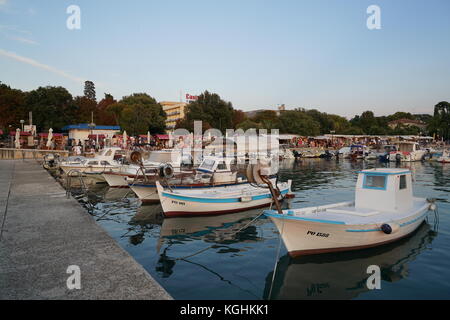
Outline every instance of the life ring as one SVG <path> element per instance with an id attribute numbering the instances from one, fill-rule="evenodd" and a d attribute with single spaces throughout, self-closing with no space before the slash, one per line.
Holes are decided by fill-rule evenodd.
<path id="1" fill-rule="evenodd" d="M 159 177 L 168 179 L 172 178 L 174 174 L 174 170 L 171 164 L 167 163 L 165 164 L 161 164 L 159 167 Z"/>

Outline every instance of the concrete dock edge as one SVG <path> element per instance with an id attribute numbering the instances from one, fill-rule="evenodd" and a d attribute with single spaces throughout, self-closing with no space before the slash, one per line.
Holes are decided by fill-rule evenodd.
<path id="1" fill-rule="evenodd" d="M 170 295 L 152 278 L 150 274 L 110 237 L 80 205 L 74 198 L 67 199 L 63 188 L 34 160 L 1 160 L 0 165 L 0 225 L 1 229 L 0 248 L 0 299 L 141 299 L 164 300 L 172 299 Z M 74 265 L 80 268 L 81 289 L 68 289 L 67 281 L 73 274 L 67 273 L 68 267 Z"/>

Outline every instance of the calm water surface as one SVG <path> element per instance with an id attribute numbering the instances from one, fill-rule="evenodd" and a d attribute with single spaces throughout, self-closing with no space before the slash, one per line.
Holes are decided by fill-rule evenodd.
<path id="1" fill-rule="evenodd" d="M 91 211 L 100 225 L 127 251 L 176 299 L 430 299 L 435 298 L 450 299 L 450 164 L 418 163 L 407 165 L 413 172 L 415 196 L 438 199 L 439 225 L 435 223 L 434 215 L 430 212 L 427 223 L 422 225 L 412 236 L 395 243 L 375 248 L 343 253 L 330 253 L 293 259 L 289 257 L 283 243 L 277 260 L 279 241 L 278 232 L 271 220 L 263 216 L 252 222 L 260 213 L 260 209 L 241 213 L 210 217 L 172 218 L 163 219 L 160 205 L 141 206 L 138 199 L 128 189 L 111 189 L 97 184 L 89 198 L 93 206 Z M 281 164 L 280 180 L 292 179 L 296 198 L 289 203 L 292 208 L 353 200 L 357 171 L 361 169 L 396 165 L 371 162 L 328 161 L 321 159 L 311 159 L 298 162 L 286 161 Z M 369 265 L 380 265 L 382 275 L 381 290 L 370 290 L 366 289 L 367 269 Z M 272 284 L 275 264 L 276 268 L 275 280 Z"/>

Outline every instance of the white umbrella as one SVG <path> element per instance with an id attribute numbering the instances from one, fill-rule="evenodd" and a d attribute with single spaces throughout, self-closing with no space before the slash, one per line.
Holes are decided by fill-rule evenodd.
<path id="1" fill-rule="evenodd" d="M 150 142 L 151 136 L 149 131 L 148 130 L 147 137 L 147 143 L 150 144 Z"/>
<path id="2" fill-rule="evenodd" d="M 53 130 L 51 127 L 49 130 L 47 141 L 46 146 L 50 148 L 51 146 L 51 141 L 53 137 L 53 133 L 52 135 Z"/>
<path id="3" fill-rule="evenodd" d="M 20 129 L 18 128 L 16 129 L 15 142 L 15 147 L 16 149 L 20 149 Z"/>
<path id="4" fill-rule="evenodd" d="M 123 133 L 123 147 L 126 148 L 127 146 L 127 134 L 125 130 Z"/>

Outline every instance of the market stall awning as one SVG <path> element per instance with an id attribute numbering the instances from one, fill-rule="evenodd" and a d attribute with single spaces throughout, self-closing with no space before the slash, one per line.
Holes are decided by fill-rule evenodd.
<path id="1" fill-rule="evenodd" d="M 61 137 L 64 135 L 61 133 L 52 133 L 53 137 Z M 47 137 L 48 137 L 48 132 L 46 133 L 39 133 L 39 136 L 44 138 Z"/>
<path id="2" fill-rule="evenodd" d="M 154 135 L 160 140 L 169 140 L 169 135 L 159 134 Z"/>
<path id="3" fill-rule="evenodd" d="M 20 136 L 30 136 L 33 135 L 29 132 L 25 132 L 23 130 L 20 134 Z M 16 135 L 16 131 L 11 131 L 9 135 L 11 136 L 15 136 Z"/>
<path id="4" fill-rule="evenodd" d="M 103 134 L 98 134 L 100 135 L 95 134 L 92 134 L 88 135 L 89 140 L 90 139 L 95 139 L 93 140 L 97 139 L 97 135 L 99 139 L 104 139 L 107 137 Z"/>

